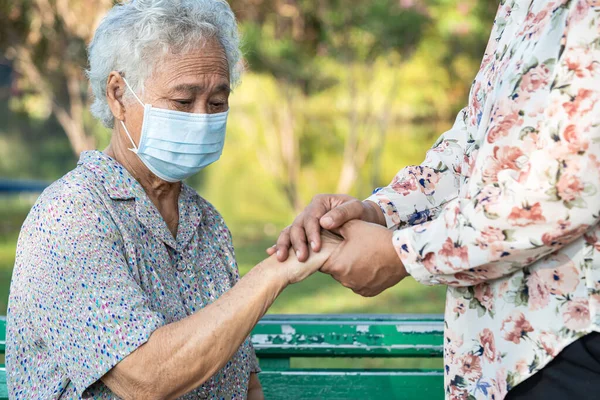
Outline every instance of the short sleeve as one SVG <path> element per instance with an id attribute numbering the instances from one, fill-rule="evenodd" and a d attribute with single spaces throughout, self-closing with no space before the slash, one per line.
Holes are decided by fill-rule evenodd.
<path id="1" fill-rule="evenodd" d="M 134 277 L 126 260 L 123 238 L 100 200 L 95 199 L 93 194 L 78 192 L 41 201 L 26 222 L 35 226 L 24 227 L 24 231 L 34 233 L 21 239 L 19 245 L 19 254 L 27 254 L 19 262 L 23 263 L 20 268 L 29 269 L 29 281 L 19 290 L 28 290 L 30 298 L 30 318 L 41 339 L 56 359 L 56 363 L 70 379 L 80 397 L 86 390 L 132 352 L 147 341 L 152 333 L 166 322 L 164 317 L 150 308 L 148 298 Z"/>
<path id="2" fill-rule="evenodd" d="M 262 371 L 253 345 L 252 344 L 250 340 L 248 340 L 249 344 L 250 358 L 250 369 L 251 373 L 259 373 Z"/>

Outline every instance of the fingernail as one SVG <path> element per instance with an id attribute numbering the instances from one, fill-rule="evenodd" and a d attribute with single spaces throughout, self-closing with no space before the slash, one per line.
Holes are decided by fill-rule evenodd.
<path id="1" fill-rule="evenodd" d="M 276 253 L 278 258 L 279 257 L 281 256 L 281 250 L 278 250 Z"/>
<path id="2" fill-rule="evenodd" d="M 325 217 L 323 220 L 323 224 L 327 226 L 331 226 L 333 223 L 333 219 L 330 217 Z"/>
<path id="3" fill-rule="evenodd" d="M 312 250 L 315 250 L 316 246 L 316 245 L 315 243 L 311 241 L 310 244 Z"/>
<path id="4" fill-rule="evenodd" d="M 300 257 L 300 253 L 301 255 L 300 251 L 296 251 L 296 253 L 295 253 L 297 258 L 299 259 Z"/>

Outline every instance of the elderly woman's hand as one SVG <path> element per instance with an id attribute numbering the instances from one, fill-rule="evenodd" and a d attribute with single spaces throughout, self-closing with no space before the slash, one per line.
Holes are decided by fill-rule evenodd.
<path id="1" fill-rule="evenodd" d="M 300 282 L 320 269 L 327 261 L 331 255 L 337 248 L 343 240 L 342 237 L 328 231 L 321 231 L 321 249 L 318 253 L 311 250 L 310 251 L 308 259 L 304 262 L 299 261 L 293 253 L 285 262 L 281 263 L 281 272 L 285 274 L 287 283 L 291 284 Z M 271 256 L 271 258 L 275 258 L 275 256 Z"/>

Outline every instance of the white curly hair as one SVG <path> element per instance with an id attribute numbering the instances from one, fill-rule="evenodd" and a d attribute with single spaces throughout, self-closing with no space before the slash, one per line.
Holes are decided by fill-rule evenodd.
<path id="1" fill-rule="evenodd" d="M 243 69 L 240 41 L 236 19 L 228 3 L 223 0 L 131 0 L 115 5 L 102 20 L 95 33 L 88 50 L 89 68 L 87 72 L 94 98 L 90 112 L 107 127 L 114 128 L 114 118 L 108 105 L 106 95 L 106 87 L 109 74 L 113 71 L 118 71 L 126 75 L 128 81 L 136 92 L 143 89 L 144 80 L 149 76 L 162 57 L 167 53 L 191 51 L 205 43 L 207 39 L 216 38 L 220 43 L 225 51 L 229 66 L 230 82 L 233 87 L 239 82 Z"/>

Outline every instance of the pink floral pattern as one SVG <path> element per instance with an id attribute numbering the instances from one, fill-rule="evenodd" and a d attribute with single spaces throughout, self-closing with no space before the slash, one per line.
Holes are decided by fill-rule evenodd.
<path id="1" fill-rule="evenodd" d="M 428 285 L 447 285 L 445 365 L 447 399 L 502 399 L 514 387 L 542 368 L 565 347 L 586 333 L 600 330 L 600 131 L 600 0 L 502 0 L 480 70 L 472 86 L 467 108 L 460 112 L 452 129 L 442 135 L 421 165 L 408 167 L 398 173 L 391 185 L 377 190 L 369 199 L 383 207 L 388 227 L 395 229 L 394 244 L 409 273 L 417 280 Z"/>

